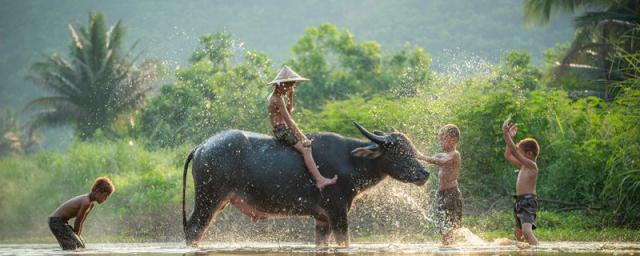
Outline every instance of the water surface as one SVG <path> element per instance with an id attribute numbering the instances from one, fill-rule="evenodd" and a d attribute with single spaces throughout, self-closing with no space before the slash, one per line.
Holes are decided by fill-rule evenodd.
<path id="1" fill-rule="evenodd" d="M 291 243 L 218 243 L 204 244 L 198 249 L 185 247 L 182 243 L 126 243 L 90 244 L 87 249 L 73 252 L 61 251 L 57 244 L 0 244 L 0 255 L 64 255 L 68 254 L 89 255 L 104 255 L 108 254 L 121 255 L 211 255 L 300 255 L 324 254 L 359 255 L 378 255 L 382 256 L 397 255 L 618 255 L 623 254 L 627 255 L 640 254 L 640 243 L 588 242 L 542 242 L 540 246 L 528 249 L 519 249 L 515 245 L 475 244 L 445 246 L 435 243 L 407 244 L 382 243 L 370 244 L 353 244 L 347 248 L 316 248 L 313 244 Z"/>

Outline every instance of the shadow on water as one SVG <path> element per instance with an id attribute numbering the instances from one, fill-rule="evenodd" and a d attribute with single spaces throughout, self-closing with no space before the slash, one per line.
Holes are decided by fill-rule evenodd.
<path id="1" fill-rule="evenodd" d="M 88 255 L 104 255 L 108 254 L 129 255 L 234 255 L 297 255 L 326 254 L 351 255 L 396 255 L 400 254 L 409 255 L 438 255 L 442 254 L 451 255 L 605 255 L 636 254 L 640 253 L 640 243 L 580 242 L 553 242 L 543 243 L 538 247 L 527 249 L 520 249 L 513 245 L 498 245 L 491 243 L 467 245 L 445 246 L 435 243 L 411 244 L 355 244 L 347 248 L 317 248 L 312 244 L 289 243 L 224 243 L 206 244 L 197 249 L 188 248 L 181 244 L 175 243 L 153 243 L 135 244 L 131 243 L 95 244 L 85 250 L 74 252 L 61 251 L 55 244 L 34 244 L 0 245 L 0 255 L 63 255 L 67 254 Z"/>

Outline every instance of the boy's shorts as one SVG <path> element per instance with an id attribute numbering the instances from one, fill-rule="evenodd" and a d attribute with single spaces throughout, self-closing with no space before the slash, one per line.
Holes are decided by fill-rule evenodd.
<path id="1" fill-rule="evenodd" d="M 57 217 L 49 217 L 49 226 L 51 231 L 56 238 L 59 244 L 63 250 L 73 250 L 81 248 L 86 248 L 84 243 L 79 236 L 74 233 L 73 229 L 63 218 Z"/>
<path id="2" fill-rule="evenodd" d="M 463 201 L 461 193 L 457 186 L 437 192 L 437 210 L 440 216 L 440 231 L 443 235 L 454 229 L 462 227 L 462 219 Z"/>
<path id="3" fill-rule="evenodd" d="M 286 145 L 293 146 L 298 143 L 298 139 L 290 128 L 284 125 L 279 125 L 275 127 L 274 127 L 273 131 L 274 137 L 277 141 Z"/>
<path id="4" fill-rule="evenodd" d="M 536 195 L 532 194 L 524 194 L 520 195 L 514 196 L 515 200 L 514 207 L 514 213 L 516 228 L 522 229 L 522 223 L 532 223 L 532 229 L 536 229 L 535 221 L 537 216 L 536 215 L 538 204 L 536 197 Z"/>

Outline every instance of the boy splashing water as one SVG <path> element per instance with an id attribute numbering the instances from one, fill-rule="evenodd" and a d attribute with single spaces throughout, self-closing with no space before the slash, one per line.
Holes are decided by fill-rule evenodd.
<path id="1" fill-rule="evenodd" d="M 537 245 L 538 241 L 532 232 L 536 227 L 535 223 L 538 204 L 536 196 L 536 185 L 538 173 L 538 168 L 536 161 L 540 149 L 537 141 L 532 138 L 527 138 L 522 140 L 516 145 L 513 141 L 517 131 L 517 125 L 509 120 L 505 120 L 502 126 L 503 136 L 506 143 L 505 158 L 513 165 L 519 169 L 516 186 L 516 191 L 514 211 L 516 226 L 514 231 L 517 242 L 528 242 L 529 245 Z M 518 244 L 519 247 L 526 247 L 526 245 Z"/>
<path id="2" fill-rule="evenodd" d="M 54 235 L 63 250 L 75 250 L 81 248 L 85 248 L 84 240 L 81 235 L 84 222 L 90 212 L 95 206 L 94 202 L 103 203 L 116 190 L 110 179 L 106 177 L 97 178 L 92 187 L 90 193 L 77 196 L 68 200 L 56 209 L 49 217 L 49 226 L 51 231 Z M 66 222 L 75 217 L 74 226 L 72 227 Z"/>
<path id="3" fill-rule="evenodd" d="M 284 66 L 279 72 L 275 79 L 267 85 L 274 85 L 274 89 L 268 98 L 268 109 L 269 117 L 273 130 L 274 138 L 281 143 L 293 147 L 302 154 L 306 168 L 314 178 L 317 187 L 321 189 L 329 185 L 335 184 L 337 180 L 337 175 L 330 179 L 323 177 L 319 171 L 313 158 L 311 146 L 312 142 L 302 133 L 293 120 L 291 114 L 293 111 L 293 94 L 296 83 L 309 80 L 300 76 L 288 67 Z M 285 105 L 284 96 L 288 97 Z"/>
<path id="4" fill-rule="evenodd" d="M 440 216 L 442 240 L 442 245 L 451 245 L 454 241 L 454 231 L 462 226 L 462 211 L 463 205 L 461 193 L 459 189 L 457 180 L 459 173 L 461 161 L 461 156 L 456 147 L 458 141 L 460 137 L 460 131 L 458 127 L 452 124 L 448 124 L 440 129 L 439 138 L 440 143 L 443 153 L 439 153 L 433 156 L 425 156 L 419 153 L 417 158 L 431 164 L 439 165 L 439 185 L 437 195 L 437 211 Z"/>

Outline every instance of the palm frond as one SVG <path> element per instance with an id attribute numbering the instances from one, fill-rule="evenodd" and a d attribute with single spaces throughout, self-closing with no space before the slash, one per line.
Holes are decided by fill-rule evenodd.
<path id="1" fill-rule="evenodd" d="M 57 109 L 65 107 L 62 105 L 71 104 L 68 97 L 62 96 L 50 96 L 46 97 L 42 97 L 31 101 L 24 107 L 24 111 L 40 110 L 45 109 L 45 110 L 52 109 Z"/>
<path id="2" fill-rule="evenodd" d="M 620 13 L 604 11 L 598 12 L 587 12 L 579 16 L 574 19 L 575 26 L 578 28 L 591 27 L 596 28 L 600 27 L 604 25 L 621 26 L 625 28 L 625 29 L 632 28 L 640 23 L 640 16 L 636 14 L 624 13 Z"/>
<path id="3" fill-rule="evenodd" d="M 71 124 L 81 117 L 72 115 L 61 111 L 52 110 L 48 111 L 43 111 L 37 114 L 27 125 L 30 134 L 34 132 L 37 129 L 43 126 L 59 126 Z"/>
<path id="4" fill-rule="evenodd" d="M 524 18 L 525 24 L 532 25 L 544 25 L 548 23 L 552 14 L 557 13 L 566 13 L 573 14 L 577 9 L 590 7 L 607 5 L 610 1 L 602 0 L 526 0 L 524 6 Z"/>

